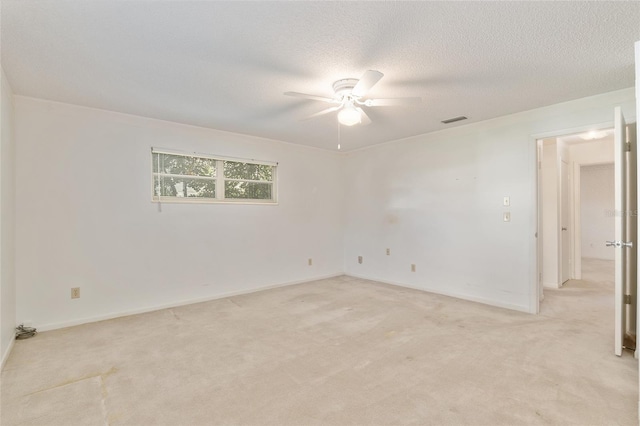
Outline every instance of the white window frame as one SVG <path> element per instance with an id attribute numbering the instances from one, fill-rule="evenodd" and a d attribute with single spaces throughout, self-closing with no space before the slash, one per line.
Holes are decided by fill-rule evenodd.
<path id="1" fill-rule="evenodd" d="M 151 148 L 151 201 L 155 203 L 193 203 L 216 204 L 249 204 L 278 205 L 277 188 L 277 177 L 278 163 L 248 159 L 218 156 L 194 152 L 187 152 L 156 148 Z M 153 154 L 166 154 L 179 156 L 203 158 L 215 160 L 216 173 L 215 177 L 180 175 L 153 172 Z M 184 197 L 174 197 L 155 195 L 155 175 L 161 175 L 182 178 L 189 178 L 207 180 L 215 180 L 215 190 L 216 198 Z M 272 181 L 267 181 L 244 179 L 226 179 L 224 175 L 224 161 L 245 163 L 272 166 Z M 225 198 L 225 181 L 271 183 L 271 199 Z"/>

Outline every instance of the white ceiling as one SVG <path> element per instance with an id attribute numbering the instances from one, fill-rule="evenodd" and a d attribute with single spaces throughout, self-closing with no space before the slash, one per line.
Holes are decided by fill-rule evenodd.
<path id="1" fill-rule="evenodd" d="M 17 94 L 83 105 L 331 149 L 337 146 L 338 127 L 335 113 L 304 122 L 299 119 L 325 108 L 327 104 L 284 96 L 285 90 L 332 96 L 331 84 L 337 79 L 361 76 L 365 70 L 374 69 L 386 74 L 370 93 L 372 97 L 422 96 L 424 103 L 417 107 L 381 107 L 367 110 L 374 123 L 367 126 L 342 127 L 341 134 L 344 151 L 627 87 L 634 86 L 634 42 L 640 39 L 640 2 L 260 2 L 3 0 L 1 7 L 2 65 Z M 439 121 L 463 114 L 470 120 L 446 126 Z"/>
<path id="2" fill-rule="evenodd" d="M 579 133 L 561 136 L 557 138 L 557 142 L 558 141 L 573 145 L 589 143 L 596 141 L 600 142 L 605 141 L 613 143 L 614 139 L 614 131 L 613 127 L 608 129 L 594 130 L 586 132 Z M 556 141 L 553 137 L 554 142 Z"/>

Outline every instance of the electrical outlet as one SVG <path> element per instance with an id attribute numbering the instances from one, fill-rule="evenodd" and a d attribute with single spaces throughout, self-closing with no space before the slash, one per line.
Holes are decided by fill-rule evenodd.
<path id="1" fill-rule="evenodd" d="M 386 251 L 386 255 L 390 255 L 390 248 L 387 248 Z"/>
<path id="2" fill-rule="evenodd" d="M 311 266 L 312 266 L 312 258 L 309 258 L 308 261 L 308 265 Z"/>
<path id="3" fill-rule="evenodd" d="M 358 256 L 358 263 L 361 264 L 363 263 L 363 258 L 362 256 Z"/>
<path id="4" fill-rule="evenodd" d="M 415 264 L 411 264 L 411 272 L 416 272 L 416 266 Z"/>
<path id="5" fill-rule="evenodd" d="M 71 298 L 74 299 L 80 298 L 80 288 L 78 287 L 73 287 L 75 288 L 71 288 Z"/>

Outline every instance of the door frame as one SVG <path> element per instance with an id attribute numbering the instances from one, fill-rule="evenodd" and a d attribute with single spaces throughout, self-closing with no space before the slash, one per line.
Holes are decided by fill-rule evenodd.
<path id="1" fill-rule="evenodd" d="M 539 254 L 542 249 L 542 238 L 537 236 L 542 234 L 539 228 L 541 224 L 541 217 L 540 210 L 542 206 L 539 200 L 541 188 L 539 182 L 541 172 L 540 168 L 541 164 L 540 152 L 538 144 L 540 140 L 547 138 L 555 138 L 566 135 L 578 133 L 584 133 L 593 130 L 597 131 L 612 128 L 614 124 L 613 120 L 610 121 L 570 128 L 566 128 L 537 133 L 530 135 L 528 147 L 531 168 L 530 181 L 532 185 L 531 198 L 532 204 L 534 208 L 530 218 L 530 227 L 535 230 L 531 235 L 529 239 L 530 265 L 533 265 L 530 272 L 530 301 L 529 312 L 535 314 L 540 313 L 540 304 L 543 298 L 541 286 L 542 286 L 541 274 L 543 270 L 542 258 Z"/>
<path id="2" fill-rule="evenodd" d="M 575 225 L 574 220 L 575 216 L 574 205 L 574 195 L 572 185 L 574 180 L 569 177 L 572 173 L 571 164 L 568 160 L 566 161 L 559 155 L 557 159 L 558 165 L 558 180 L 557 184 L 558 188 L 558 198 L 557 202 L 558 208 L 557 215 L 558 231 L 558 288 L 562 287 L 565 282 L 575 277 L 574 268 L 574 231 Z M 567 247 L 565 247 L 562 227 L 567 225 L 568 239 Z M 565 256 L 568 257 L 569 264 L 568 268 L 565 268 Z M 566 179 L 566 191 L 564 191 L 564 184 L 563 179 Z M 566 194 L 566 207 L 563 198 Z M 567 224 L 564 219 L 565 213 L 567 217 Z M 569 278 L 564 280 L 566 274 Z M 562 175 L 564 170 L 566 176 Z M 563 162 L 565 166 L 563 170 Z"/>

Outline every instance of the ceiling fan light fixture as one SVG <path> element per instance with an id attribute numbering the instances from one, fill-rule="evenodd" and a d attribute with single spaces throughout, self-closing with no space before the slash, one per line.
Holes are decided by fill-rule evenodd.
<path id="1" fill-rule="evenodd" d="M 349 105 L 344 107 L 338 114 L 338 120 L 340 124 L 348 126 L 352 126 L 361 122 L 361 114 L 353 105 Z"/>
<path id="2" fill-rule="evenodd" d="M 390 98 L 381 98 L 371 99 L 366 97 L 372 87 L 383 77 L 383 73 L 375 70 L 369 70 L 364 73 L 360 79 L 350 78 L 342 79 L 338 80 L 333 83 L 333 89 L 334 93 L 333 97 L 321 96 L 297 92 L 284 92 L 285 95 L 329 103 L 336 105 L 313 114 L 303 119 L 305 120 L 338 111 L 338 123 L 346 126 L 352 126 L 358 124 L 367 125 L 371 123 L 371 119 L 365 110 L 371 107 L 383 107 L 401 105 L 409 106 L 419 104 L 423 101 L 418 97 Z"/>

